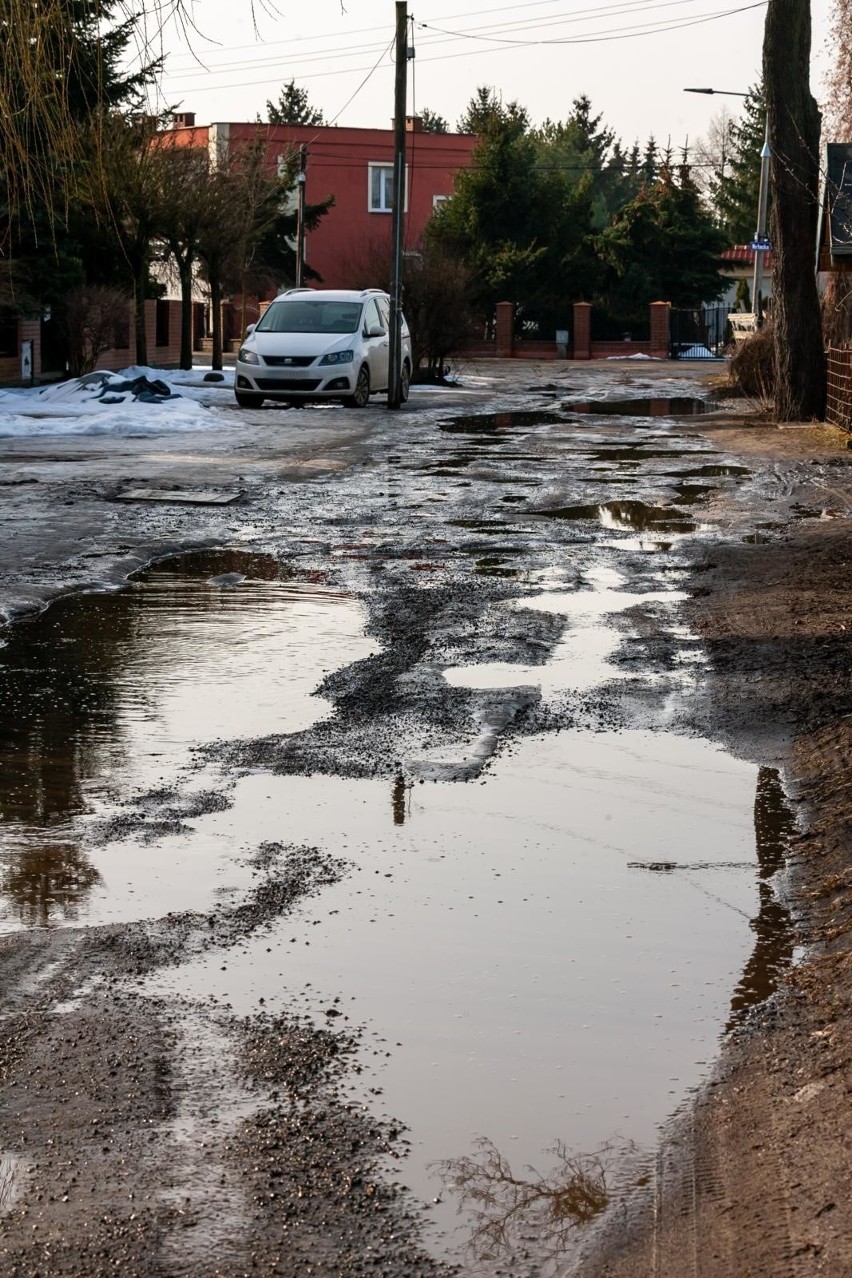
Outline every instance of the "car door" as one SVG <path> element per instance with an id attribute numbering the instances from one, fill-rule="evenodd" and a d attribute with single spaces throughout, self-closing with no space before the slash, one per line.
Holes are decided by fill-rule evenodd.
<path id="1" fill-rule="evenodd" d="M 389 334 L 387 325 L 383 322 L 375 299 L 371 299 L 365 307 L 364 328 L 364 339 L 368 354 L 371 388 L 375 390 L 387 389 L 389 360 Z M 381 336 L 368 337 L 371 328 L 377 326 L 383 330 Z"/>

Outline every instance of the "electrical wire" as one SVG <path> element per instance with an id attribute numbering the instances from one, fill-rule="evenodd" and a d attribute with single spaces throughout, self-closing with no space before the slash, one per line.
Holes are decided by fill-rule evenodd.
<path id="1" fill-rule="evenodd" d="M 619 27 L 578 36 L 554 37 L 543 40 L 524 40 L 463 31 L 451 31 L 417 22 L 419 29 L 440 37 L 429 41 L 426 47 L 461 40 L 497 44 L 502 49 L 610 42 L 616 40 L 638 38 L 679 30 L 732 16 L 765 6 L 768 0 L 756 0 L 749 4 L 698 16 L 673 20 L 663 19 L 652 23 Z M 588 21 L 588 15 L 603 16 L 625 16 L 633 10 L 645 11 L 694 3 L 698 0 L 664 0 L 649 5 L 646 0 L 627 0 L 627 2 L 591 10 L 586 8 L 573 17 L 560 19 L 559 24 Z M 324 61 L 333 58 L 352 56 L 351 48 L 346 52 L 330 51 L 305 54 L 301 62 Z M 298 76 L 300 80 L 324 78 L 329 75 L 354 74 L 367 68 L 361 67 L 309 73 Z M 425 56 L 424 61 L 431 62 L 497 51 L 481 50 Z M 232 64 L 234 71 L 265 66 L 271 62 L 280 65 L 276 59 L 261 59 Z M 177 93 L 218 91 L 222 85 L 197 88 L 181 86 L 171 91 Z M 272 78 L 242 82 L 227 88 L 253 87 L 272 82 Z M 542 24 L 535 22 L 515 25 L 513 29 L 534 29 Z M 206 72 L 187 72 L 182 78 L 186 79 Z M 280 81 L 280 70 L 273 80 Z"/>

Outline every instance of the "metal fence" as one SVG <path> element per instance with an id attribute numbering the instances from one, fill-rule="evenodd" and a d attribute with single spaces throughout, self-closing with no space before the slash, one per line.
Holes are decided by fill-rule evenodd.
<path id="1" fill-rule="evenodd" d="M 715 359 L 723 357 L 732 343 L 732 333 L 729 321 L 729 308 L 724 305 L 690 308 L 671 308 L 670 320 L 671 358 L 676 359 Z"/>
<path id="2" fill-rule="evenodd" d="M 831 423 L 847 431 L 852 431 L 852 346 L 828 348 L 828 366 L 826 420 Z"/>

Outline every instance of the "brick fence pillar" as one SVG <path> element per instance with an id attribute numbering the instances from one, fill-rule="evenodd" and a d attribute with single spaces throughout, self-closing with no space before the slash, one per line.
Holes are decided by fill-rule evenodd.
<path id="1" fill-rule="evenodd" d="M 651 302 L 649 308 L 650 336 L 650 355 L 662 358 L 669 358 L 671 353 L 670 326 L 670 303 L 661 301 Z"/>
<path id="2" fill-rule="evenodd" d="M 513 353 L 514 321 L 514 304 L 510 302 L 497 302 L 496 307 L 495 334 L 495 353 L 497 358 L 511 358 Z"/>
<path id="3" fill-rule="evenodd" d="M 587 360 L 591 358 L 591 304 L 584 302 L 574 302 L 573 307 L 573 324 L 574 328 L 573 341 L 573 359 L 578 360 Z"/>

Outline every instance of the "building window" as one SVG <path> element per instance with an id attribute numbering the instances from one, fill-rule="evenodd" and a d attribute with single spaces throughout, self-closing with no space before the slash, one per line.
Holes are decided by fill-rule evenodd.
<path id="1" fill-rule="evenodd" d="M 373 162 L 368 164 L 368 208 L 370 212 L 392 212 L 393 204 L 394 166 L 390 163 Z M 405 208 L 407 212 L 408 200 L 408 192 L 406 184 L 405 197 Z"/>
<path id="2" fill-rule="evenodd" d="M 433 211 L 448 200 L 450 196 L 443 194 L 439 194 L 432 197 Z"/>
<path id="3" fill-rule="evenodd" d="M 369 212 L 391 212 L 393 204 L 393 192 L 394 178 L 393 165 L 373 163 L 368 165 L 369 190 Z"/>
<path id="4" fill-rule="evenodd" d="M 155 315 L 155 343 L 157 347 L 169 345 L 169 301 L 166 299 L 158 299 L 156 302 Z"/>

